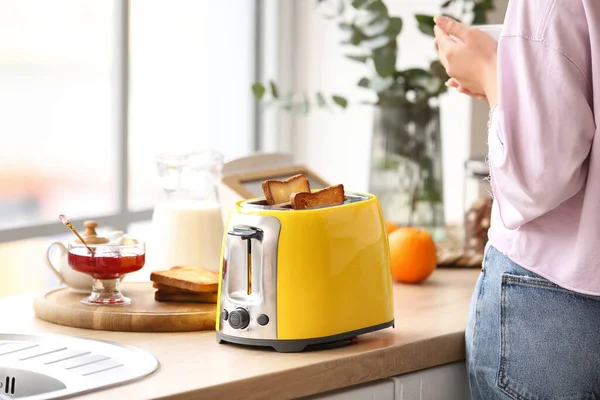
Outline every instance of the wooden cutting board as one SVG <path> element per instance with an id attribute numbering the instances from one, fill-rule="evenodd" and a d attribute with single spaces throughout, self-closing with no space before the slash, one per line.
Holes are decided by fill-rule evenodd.
<path id="1" fill-rule="evenodd" d="M 154 289 L 151 282 L 122 282 L 121 289 L 123 294 L 132 299 L 132 304 L 125 306 L 91 306 L 80 303 L 81 299 L 88 295 L 75 293 L 64 287 L 54 289 L 34 299 L 34 311 L 38 318 L 56 324 L 79 328 L 101 330 L 132 332 L 174 332 L 214 330 L 216 321 L 216 304 L 161 302 L 154 300 Z"/>

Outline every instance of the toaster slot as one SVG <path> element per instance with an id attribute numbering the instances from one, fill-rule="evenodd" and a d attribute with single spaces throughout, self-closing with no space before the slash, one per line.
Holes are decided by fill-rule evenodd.
<path id="1" fill-rule="evenodd" d="M 252 294 L 252 239 L 248 239 L 246 240 L 247 244 L 247 294 L 250 295 Z"/>
<path id="2" fill-rule="evenodd" d="M 249 300 L 253 298 L 256 293 L 254 282 L 261 282 L 257 278 L 260 274 L 260 267 L 263 233 L 260 229 L 247 226 L 235 226 L 228 234 L 234 242 L 231 247 L 230 261 L 229 266 L 230 271 L 229 276 L 233 279 L 228 284 L 228 293 L 232 298 Z"/>

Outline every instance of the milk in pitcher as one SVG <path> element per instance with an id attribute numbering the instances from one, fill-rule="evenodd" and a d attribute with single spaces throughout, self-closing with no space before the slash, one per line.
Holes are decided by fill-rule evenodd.
<path id="1" fill-rule="evenodd" d="M 221 251 L 224 230 L 219 203 L 210 201 L 166 200 L 158 203 L 154 209 L 153 222 L 155 229 L 153 242 L 160 243 L 161 249 L 152 260 L 155 269 L 168 269 L 174 266 L 194 265 L 213 270 L 218 270 L 220 265 Z"/>
<path id="2" fill-rule="evenodd" d="M 152 271 L 166 270 L 176 266 L 197 266 L 207 269 L 217 271 L 220 267 L 222 242 L 224 231 L 221 208 L 217 192 L 217 183 L 220 178 L 223 156 L 212 150 L 176 155 L 164 154 L 157 157 L 157 164 L 164 192 L 161 200 L 156 203 L 153 214 L 150 238 L 147 250 L 147 263 Z"/>

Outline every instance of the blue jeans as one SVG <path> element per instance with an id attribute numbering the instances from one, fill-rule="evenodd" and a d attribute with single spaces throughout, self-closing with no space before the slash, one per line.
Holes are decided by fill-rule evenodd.
<path id="1" fill-rule="evenodd" d="M 535 400 L 539 399 L 584 400 L 600 399 L 600 298 L 579 294 L 562 288 L 512 262 L 494 247 L 487 244 L 482 270 L 473 294 L 466 333 L 467 367 L 472 400 L 512 399 Z"/>

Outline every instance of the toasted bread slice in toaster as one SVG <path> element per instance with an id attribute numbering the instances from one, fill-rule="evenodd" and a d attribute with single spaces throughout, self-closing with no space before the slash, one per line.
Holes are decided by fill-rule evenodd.
<path id="1" fill-rule="evenodd" d="M 155 291 L 155 300 L 161 302 L 181 302 L 204 303 L 217 303 L 217 293 L 194 293 L 190 292 L 186 293 L 175 293 L 165 292 L 161 290 Z"/>
<path id="2" fill-rule="evenodd" d="M 290 201 L 292 209 L 299 210 L 334 205 L 343 203 L 345 199 L 344 193 L 344 188 L 342 184 L 331 186 L 311 193 L 309 192 L 301 192 L 293 193 L 290 198 Z"/>
<path id="3" fill-rule="evenodd" d="M 208 270 L 195 266 L 177 266 L 165 271 L 156 271 L 151 273 L 150 280 L 158 284 L 169 286 L 196 292 L 216 292 L 218 289 L 218 282 L 219 276 L 218 272 Z"/>
<path id="4" fill-rule="evenodd" d="M 267 180 L 262 182 L 263 193 L 269 205 L 275 205 L 289 202 L 291 194 L 297 192 L 310 192 L 310 185 L 307 177 L 303 174 L 298 174 L 284 180 Z"/>

